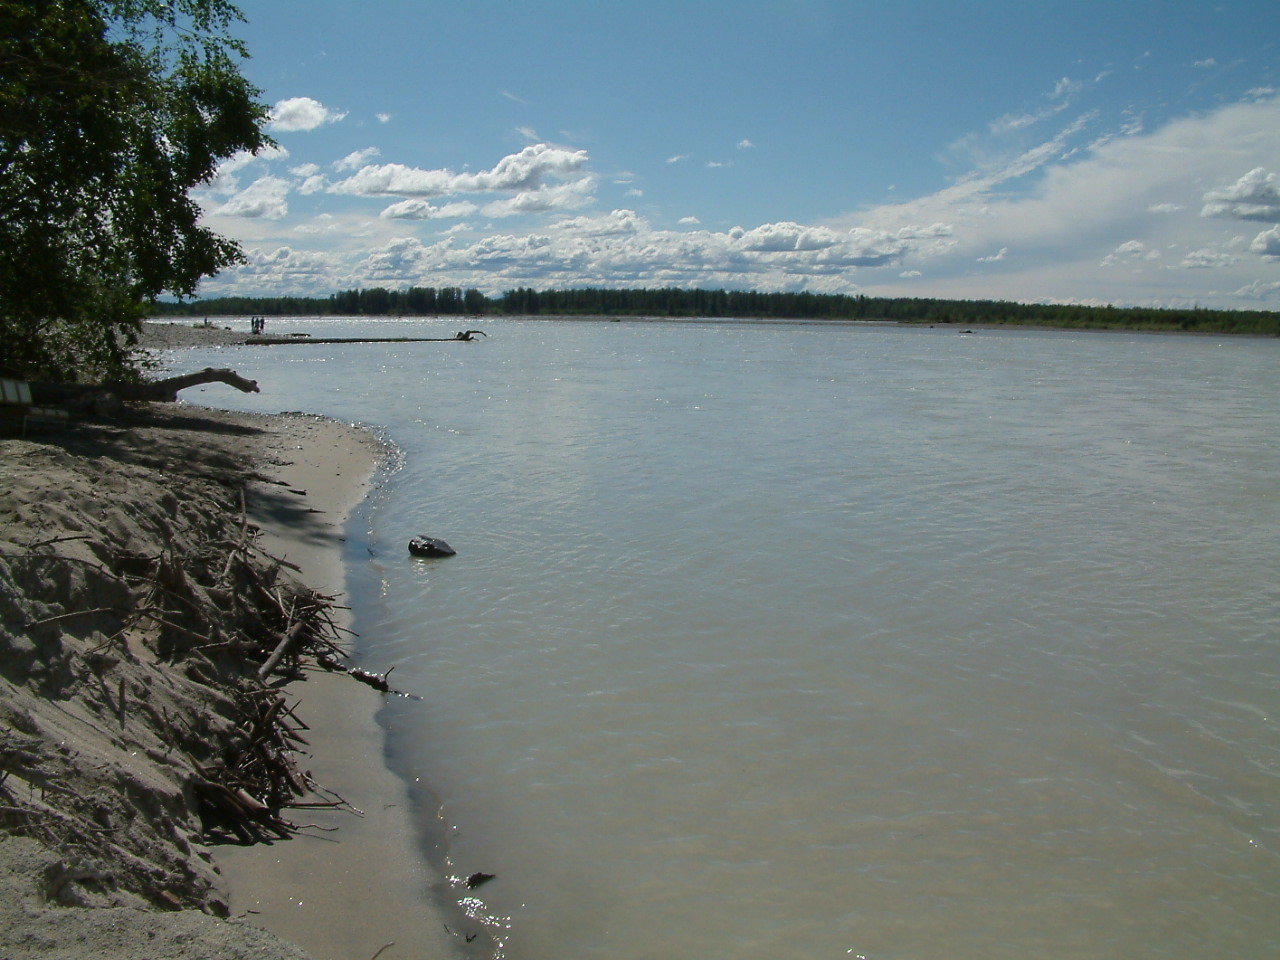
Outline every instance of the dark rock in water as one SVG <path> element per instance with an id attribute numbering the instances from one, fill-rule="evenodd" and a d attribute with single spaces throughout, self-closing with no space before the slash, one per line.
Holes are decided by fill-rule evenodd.
<path id="1" fill-rule="evenodd" d="M 456 551 L 447 543 L 441 539 L 429 537 L 415 537 L 408 544 L 409 552 L 415 556 L 430 557 L 445 557 L 455 555 Z"/>

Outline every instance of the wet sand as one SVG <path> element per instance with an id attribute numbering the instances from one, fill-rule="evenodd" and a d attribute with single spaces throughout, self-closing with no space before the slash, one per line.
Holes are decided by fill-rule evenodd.
<path id="1" fill-rule="evenodd" d="M 317 780 L 363 812 L 359 818 L 345 811 L 316 811 L 308 818 L 333 834 L 315 830 L 269 848 L 224 846 L 214 856 L 230 886 L 232 915 L 250 912 L 255 921 L 307 949 L 318 960 L 368 957 L 388 943 L 382 958 L 449 956 L 454 939 L 445 929 L 462 930 L 462 924 L 431 901 L 429 889 L 440 880 L 428 874 L 410 818 L 407 786 L 384 765 L 384 734 L 375 717 L 386 695 L 339 675 L 316 671 L 294 687 L 311 744 L 305 766 Z M 266 450 L 267 461 L 280 463 L 273 472 L 292 489 L 305 489 L 307 509 L 318 510 L 304 526 L 273 513 L 270 504 L 250 498 L 249 517 L 262 525 L 267 550 L 300 566 L 302 581 L 328 595 L 346 595 L 342 543 L 345 521 L 368 493 L 383 452 L 371 433 L 319 418 L 289 417 L 290 427 L 275 434 Z"/>

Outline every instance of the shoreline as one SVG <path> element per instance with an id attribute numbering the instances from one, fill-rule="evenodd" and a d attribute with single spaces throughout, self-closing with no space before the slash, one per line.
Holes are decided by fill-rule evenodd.
<path id="1" fill-rule="evenodd" d="M 922 330 L 935 329 L 964 333 L 1025 331 L 1037 333 L 1131 335 L 1189 337 L 1216 337 L 1275 340 L 1279 334 L 1110 326 L 1060 326 L 1025 323 L 938 321 L 920 321 L 869 318 L 856 320 L 821 318 L 796 318 L 686 317 L 586 315 L 542 316 L 503 315 L 470 319 L 499 319 L 520 322 L 557 321 L 587 323 L 656 323 L 827 326 L 838 328 L 889 328 Z M 252 345 L 323 344 L 369 342 L 468 342 L 455 337 L 433 338 L 316 338 L 243 332 L 230 325 L 244 317 L 219 317 L 218 322 L 151 318 L 144 321 L 143 346 L 156 349 Z M 396 317 L 371 315 L 351 318 L 357 320 L 436 320 L 440 317 Z M 299 315 L 275 319 L 312 319 L 322 322 L 336 318 L 332 316 Z"/>
<path id="2" fill-rule="evenodd" d="M 251 551 L 297 569 L 302 585 L 341 602 L 347 581 L 342 545 L 349 516 L 366 497 L 384 452 L 365 429 L 305 415 L 261 416 L 171 404 L 146 404 L 110 421 L 88 420 L 55 434 L 1 438 L 0 598 L 5 618 L 0 633 L 0 715 L 5 717 L 0 783 L 5 810 L 0 839 L 0 954 L 11 960 L 28 957 L 245 956 L 294 960 L 462 956 L 454 920 L 434 898 L 445 881 L 430 875 L 409 815 L 408 789 L 384 763 L 385 734 L 376 721 L 383 695 L 343 674 L 311 669 L 283 690 L 306 730 L 296 767 L 361 811 L 285 808 L 285 817 L 303 826 L 287 838 L 249 845 L 213 844 L 197 818 L 188 748 L 174 749 L 180 725 L 214 744 L 234 732 L 224 719 L 234 689 L 207 678 L 222 660 L 155 654 L 167 628 L 139 630 L 145 619 L 114 620 L 120 591 L 139 578 L 113 571 L 172 558 L 200 631 L 216 637 L 228 602 L 207 575 L 232 561 L 207 557 L 215 541 L 227 543 L 258 527 Z M 52 582 L 43 571 L 66 568 L 72 579 Z M 338 625 L 350 624 L 346 610 L 333 610 Z M 244 516 L 234 506 L 243 490 Z"/>
<path id="3" fill-rule="evenodd" d="M 300 700 L 299 713 L 309 726 L 306 768 L 315 780 L 359 810 L 359 817 L 346 810 L 315 810 L 307 818 L 319 828 L 270 847 L 223 846 L 213 856 L 227 882 L 232 911 L 303 947 L 316 960 L 369 956 L 381 948 L 385 958 L 450 955 L 453 944 L 447 930 L 463 930 L 466 918 L 448 912 L 429 895 L 444 879 L 432 875 L 421 852 L 419 833 L 412 821 L 408 786 L 385 763 L 385 733 L 377 719 L 386 695 L 340 674 L 310 669 L 305 680 L 287 687 Z M 371 431 L 318 417 L 285 414 L 292 428 L 275 436 L 264 449 L 267 460 L 280 463 L 275 472 L 290 488 L 305 490 L 311 528 L 299 537 L 302 527 L 249 496 L 248 516 L 261 526 L 263 546 L 274 555 L 298 565 L 301 581 L 325 594 L 346 598 L 345 531 L 358 507 L 366 500 L 388 453 Z M 334 611 L 337 625 L 350 630 L 353 613 L 346 608 Z"/>
<path id="4" fill-rule="evenodd" d="M 264 927 L 309 950 L 317 960 L 359 957 L 392 943 L 382 957 L 461 955 L 468 936 L 475 936 L 465 954 L 474 957 L 489 935 L 448 896 L 447 881 L 428 861 L 424 846 L 428 841 L 414 823 L 410 786 L 386 763 L 386 733 L 378 719 L 386 695 L 341 675 L 312 669 L 305 682 L 290 687 L 310 728 L 307 767 L 318 781 L 362 811 L 362 816 L 319 810 L 310 819 L 324 830 L 339 829 L 337 844 L 319 830 L 270 848 L 223 846 L 214 856 L 229 886 L 232 915 L 245 914 Z M 264 548 L 298 566 L 300 580 L 324 594 L 347 597 L 346 528 L 374 488 L 375 476 L 389 462 L 389 447 L 370 430 L 312 415 L 285 414 L 264 418 L 268 422 L 289 418 L 290 428 L 271 438 L 258 452 L 259 463 L 271 465 L 272 485 L 251 484 L 248 511 L 261 530 Z M 213 325 L 147 321 L 140 346 L 151 350 L 248 344 L 252 333 Z M 284 509 L 275 493 L 282 481 L 288 489 L 305 491 L 305 512 Z M 349 630 L 354 616 L 347 608 L 333 611 L 339 627 Z M 386 939 L 369 943 L 369 930 Z M 402 952 L 406 943 L 416 945 L 410 955 Z"/>

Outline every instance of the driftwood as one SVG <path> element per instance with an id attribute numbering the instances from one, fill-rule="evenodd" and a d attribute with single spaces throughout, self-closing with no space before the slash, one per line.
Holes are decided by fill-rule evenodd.
<path id="1" fill-rule="evenodd" d="M 303 632 L 310 625 L 304 620 L 298 620 L 290 629 L 258 671 L 259 679 L 265 682 L 267 678 L 275 669 L 283 657 L 296 642 Z"/>
<path id="2" fill-rule="evenodd" d="M 355 679 L 383 692 L 390 692 L 388 677 L 393 667 L 384 674 L 380 675 L 358 668 L 349 668 L 346 672 Z"/>
<path id="3" fill-rule="evenodd" d="M 207 837 L 251 843 L 284 838 L 315 824 L 300 825 L 285 818 L 282 811 L 297 807 L 347 807 L 345 800 L 302 801 L 318 787 L 297 768 L 297 750 L 308 743 L 300 731 L 307 729 L 288 704 L 284 692 L 267 685 L 278 671 L 293 676 L 308 657 L 328 664 L 345 655 L 339 645 L 340 629 L 331 616 L 334 599 L 281 578 L 281 563 L 251 545 L 244 517 L 237 527 L 228 523 L 228 536 L 211 539 L 209 555 L 183 556 L 170 549 L 155 556 L 116 553 L 107 563 L 32 552 L 28 561 L 74 567 L 123 594 L 121 603 L 26 621 L 26 631 L 52 631 L 76 617 L 97 617 L 105 640 L 78 655 L 123 729 L 133 714 L 149 715 L 167 755 L 185 757 L 191 794 Z M 108 677 L 122 662 L 127 633 L 146 634 L 146 642 L 159 656 L 176 664 L 188 680 L 215 688 L 223 705 L 217 712 L 231 723 L 211 745 L 209 724 L 199 717 L 159 712 L 148 705 L 144 688 L 127 686 L 123 676 L 108 689 Z M 33 751 L 9 746 L 18 742 L 0 729 L 0 828 L 54 840 L 61 836 L 86 846 L 92 824 L 76 832 L 43 818 L 44 812 L 4 785 L 10 772 L 50 793 L 63 789 L 23 759 L 29 752 L 37 767 L 45 762 Z M 220 616 L 211 623 L 209 606 L 222 596 L 216 611 Z M 5 553 L 0 558 L 12 562 L 24 555 Z"/>
<path id="4" fill-rule="evenodd" d="M 118 384 L 107 388 L 123 401 L 144 401 L 175 402 L 179 391 L 197 385 L 214 382 L 225 383 L 245 393 L 259 392 L 258 382 L 240 377 L 234 370 L 207 368 L 199 372 L 138 384 Z"/>
<path id="5" fill-rule="evenodd" d="M 176 402 L 179 391 L 198 385 L 216 382 L 224 383 L 246 393 L 259 392 L 258 382 L 241 377 L 231 369 L 206 368 L 197 372 L 158 380 L 135 383 L 75 384 L 34 382 L 30 386 L 34 400 L 44 405 L 60 406 L 76 410 L 106 413 L 111 406 L 124 402 L 148 401 L 157 402 Z"/>

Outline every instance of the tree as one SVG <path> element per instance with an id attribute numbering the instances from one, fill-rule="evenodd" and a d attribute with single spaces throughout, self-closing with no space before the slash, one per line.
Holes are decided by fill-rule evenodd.
<path id="1" fill-rule="evenodd" d="M 138 374 L 130 355 L 146 305 L 162 292 L 192 296 L 200 279 L 244 259 L 238 245 L 199 225 L 200 211 L 188 191 L 212 178 L 219 161 L 241 151 L 255 152 L 270 143 L 262 130 L 268 111 L 236 65 L 247 53 L 227 32 L 241 13 L 225 0 L 0 0 L 0 368 L 30 379 L 132 378 Z"/>

